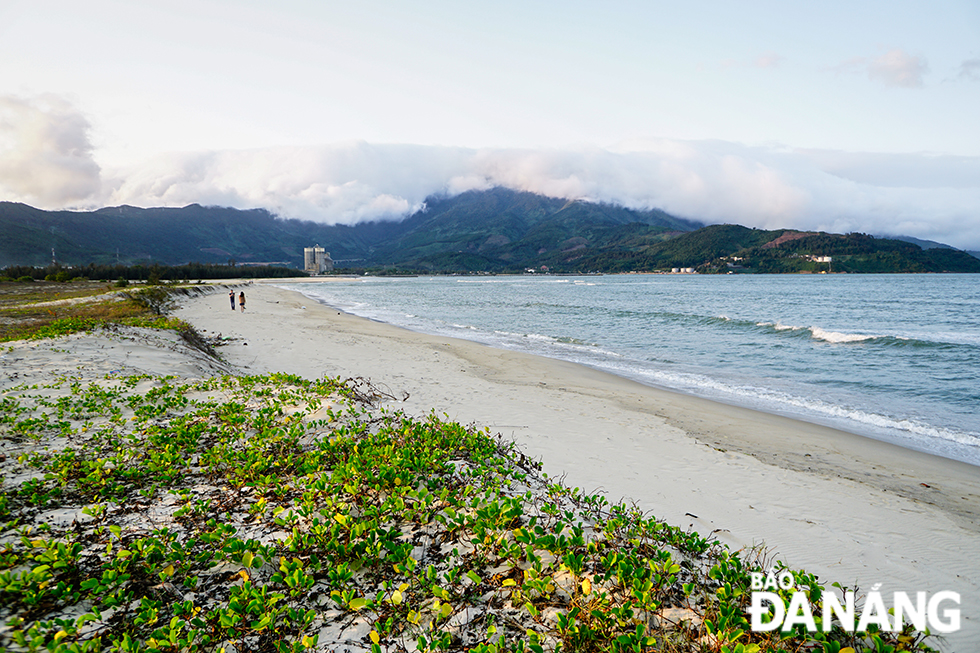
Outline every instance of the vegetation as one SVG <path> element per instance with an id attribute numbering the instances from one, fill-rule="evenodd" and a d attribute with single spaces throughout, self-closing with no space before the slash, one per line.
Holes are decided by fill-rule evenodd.
<path id="1" fill-rule="evenodd" d="M 304 271 L 282 267 L 266 266 L 245 266 L 193 263 L 171 266 L 155 264 L 145 265 L 102 265 L 91 263 L 83 266 L 67 268 L 59 264 L 54 264 L 42 267 L 14 266 L 3 269 L 0 282 L 45 280 L 66 283 L 93 280 L 114 280 L 118 282 L 141 281 L 156 283 L 163 281 L 182 281 L 210 279 L 269 278 L 307 277 Z M 120 287 L 125 287 L 126 283 L 119 283 Z"/>
<path id="2" fill-rule="evenodd" d="M 804 233 L 791 230 L 766 231 L 734 225 L 703 226 L 657 210 L 637 211 L 618 206 L 552 198 L 500 188 L 484 191 L 472 191 L 450 198 L 429 197 L 423 209 L 400 221 L 374 222 L 346 226 L 278 219 L 267 212 L 192 205 L 178 209 L 108 208 L 93 212 L 46 212 L 22 205 L 0 202 L 0 228 L 6 236 L 0 244 L 0 261 L 21 266 L 8 268 L 5 276 L 66 281 L 78 276 L 92 279 L 163 280 L 302 275 L 303 248 L 317 242 L 327 248 L 340 272 L 403 273 L 522 273 L 529 267 L 563 273 L 658 271 L 690 267 L 703 273 L 894 272 L 980 272 L 980 260 L 965 252 L 940 246 L 924 249 L 917 243 L 853 234 Z M 51 261 L 52 248 L 64 264 L 39 267 Z M 832 266 L 813 259 L 832 256 Z M 279 264 L 253 265 L 256 261 L 275 261 Z"/>
<path id="3" fill-rule="evenodd" d="M 658 211 L 636 211 L 610 205 L 557 199 L 498 188 L 488 191 L 467 193 L 448 199 L 428 199 L 425 210 L 407 218 L 399 227 L 401 233 L 373 247 L 370 257 L 373 262 L 405 266 L 426 271 L 522 271 L 525 267 L 558 262 L 583 245 L 595 247 L 617 238 L 618 234 L 640 228 L 650 234 L 663 234 L 672 231 L 688 231 L 701 225 Z"/>
<path id="4" fill-rule="evenodd" d="M 380 405 L 391 397 L 360 379 L 310 381 L 290 375 L 230 376 L 200 380 L 110 374 L 103 378 L 82 371 L 47 383 L 7 385 L 0 399 L 1 474 L 0 505 L 0 649 L 15 651 L 277 651 L 332 650 L 340 643 L 365 650 L 472 651 L 483 653 L 566 651 L 714 651 L 722 653 L 817 650 L 835 653 L 926 651 L 927 632 L 844 631 L 837 623 L 827 632 L 751 632 L 746 616 L 751 571 L 764 568 L 787 571 L 815 605 L 824 591 L 813 575 L 768 562 L 753 551 L 733 552 L 716 541 L 550 479 L 516 447 L 485 430 L 429 415 L 418 419 Z M 121 306 L 137 315 L 61 316 L 32 331 L 32 337 L 51 337 L 137 318 L 145 325 L 174 327 L 167 315 L 175 294 L 193 289 L 159 285 L 124 291 L 101 311 Z M 5 307 L 49 306 L 50 289 L 59 285 L 76 300 L 99 299 L 92 283 L 20 285 L 19 295 L 5 297 Z M 205 341 L 186 338 L 189 344 L 215 355 Z"/>
<path id="5" fill-rule="evenodd" d="M 810 233 L 791 230 L 760 230 L 734 225 L 713 225 L 696 231 L 653 242 L 643 233 L 610 245 L 604 250 L 586 254 L 574 261 L 567 261 L 572 267 L 550 266 L 556 270 L 602 270 L 612 272 L 669 270 L 673 268 L 693 268 L 702 273 L 760 273 L 841 272 L 856 273 L 879 272 L 980 272 L 980 260 L 958 250 L 945 248 L 922 249 L 918 245 L 898 240 L 882 239 L 858 233 L 846 234 Z M 831 262 L 815 260 L 831 256 Z"/>
<path id="6" fill-rule="evenodd" d="M 76 282 L 69 284 L 36 284 L 14 283 L 0 284 L 0 342 L 28 339 L 42 339 L 89 331 L 115 324 L 177 331 L 185 340 L 192 341 L 196 338 L 193 328 L 183 321 L 166 315 L 175 294 L 186 294 L 192 291 L 185 287 L 159 286 L 142 287 L 131 291 L 115 292 L 113 288 L 102 283 Z"/>
<path id="7" fill-rule="evenodd" d="M 615 206 L 563 200 L 499 188 L 465 193 L 453 198 L 428 198 L 425 208 L 402 221 L 371 222 L 348 226 L 280 219 L 264 210 L 241 211 L 227 208 L 192 205 L 181 208 L 141 209 L 123 206 L 90 212 L 44 211 L 20 204 L 0 202 L 0 229 L 6 236 L 0 244 L 0 261 L 8 265 L 41 266 L 51 262 L 53 251 L 65 265 L 81 266 L 93 263 L 106 266 L 118 263 L 129 265 L 174 264 L 196 261 L 211 263 L 276 261 L 282 267 L 302 267 L 304 247 L 319 243 L 344 265 L 372 267 L 412 263 L 414 270 L 427 269 L 424 257 L 450 252 L 486 253 L 495 259 L 495 269 L 522 264 L 516 259 L 537 252 L 543 242 L 551 249 L 593 227 L 601 230 L 637 222 L 663 230 L 690 230 L 700 225 L 657 211 L 637 211 Z M 218 278 L 216 274 L 190 273 L 182 278 Z M 103 274 L 89 278 L 119 278 Z"/>
<path id="8" fill-rule="evenodd" d="M 745 616 L 750 574 L 761 562 L 704 537 L 546 478 L 534 462 L 490 432 L 429 416 L 417 419 L 372 404 L 384 394 L 361 381 L 272 375 L 186 380 L 164 377 L 61 378 L 45 385 L 22 385 L 6 390 L 0 403 L 0 432 L 8 457 L 2 468 L 6 480 L 0 500 L 0 611 L 7 626 L 0 634 L 5 651 L 274 651 L 333 650 L 337 641 L 366 650 L 473 651 L 480 653 L 564 651 L 711 651 L 730 653 L 777 651 L 925 651 L 924 634 L 844 631 L 751 633 Z M 822 591 L 814 575 L 792 570 L 794 580 L 815 603 Z"/>

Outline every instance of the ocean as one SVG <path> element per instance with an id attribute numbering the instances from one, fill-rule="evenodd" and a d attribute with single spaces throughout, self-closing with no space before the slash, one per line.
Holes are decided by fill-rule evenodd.
<path id="1" fill-rule="evenodd" d="M 980 466 L 980 275 L 614 275 L 581 277 L 528 275 L 480 277 L 357 278 L 281 285 L 349 313 L 425 333 L 449 336 L 579 363 L 654 386 L 817 423 Z"/>

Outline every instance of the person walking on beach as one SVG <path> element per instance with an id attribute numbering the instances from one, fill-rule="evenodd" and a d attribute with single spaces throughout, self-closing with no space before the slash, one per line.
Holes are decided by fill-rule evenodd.
<path id="1" fill-rule="evenodd" d="M 244 314 L 246 301 L 244 292 L 242 291 L 239 295 L 239 303 L 240 309 Z"/>
<path id="2" fill-rule="evenodd" d="M 231 310 L 233 310 L 234 311 L 236 307 L 235 302 L 235 294 L 233 290 L 229 290 L 229 297 L 231 306 Z"/>

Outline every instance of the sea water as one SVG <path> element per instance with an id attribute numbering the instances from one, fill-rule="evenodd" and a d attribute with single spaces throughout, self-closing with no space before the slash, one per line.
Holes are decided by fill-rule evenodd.
<path id="1" fill-rule="evenodd" d="M 980 275 L 616 275 L 575 277 L 528 275 L 524 276 L 383 278 L 373 277 L 284 285 L 344 311 L 421 332 L 464 338 L 492 346 L 577 362 L 650 385 L 827 425 L 980 466 Z"/>

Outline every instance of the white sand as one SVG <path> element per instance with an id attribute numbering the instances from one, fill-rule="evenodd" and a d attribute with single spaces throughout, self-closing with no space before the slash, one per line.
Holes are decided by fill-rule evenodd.
<path id="1" fill-rule="evenodd" d="M 601 490 L 612 500 L 627 499 L 671 523 L 714 534 L 734 548 L 764 545 L 773 551 L 772 558 L 817 574 L 824 582 L 838 581 L 866 592 L 877 582 L 887 598 L 895 591 L 958 591 L 961 596 L 962 629 L 948 636 L 948 651 L 980 651 L 980 469 L 819 426 L 654 389 L 582 366 L 442 337 L 424 335 L 344 314 L 290 291 L 259 283 L 246 287 L 247 313 L 231 312 L 225 292 L 186 301 L 176 315 L 207 331 L 238 339 L 219 350 L 228 361 L 250 373 L 287 372 L 309 377 L 365 377 L 407 400 L 396 405 L 410 413 L 437 412 L 464 423 L 475 422 L 514 438 L 554 476 L 564 475 L 566 483 L 588 491 Z"/>
<path id="2" fill-rule="evenodd" d="M 19 341 L 4 344 L 0 349 L 0 391 L 19 384 L 49 383 L 54 377 L 69 376 L 84 379 L 101 379 L 107 376 L 122 376 L 144 374 L 198 378 L 233 372 L 233 367 L 215 362 L 202 353 L 187 346 L 176 332 L 140 328 L 118 327 L 110 331 L 101 331 L 96 335 L 81 333 L 62 338 L 34 341 Z"/>

